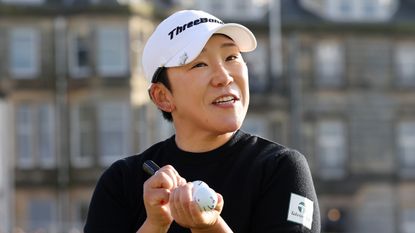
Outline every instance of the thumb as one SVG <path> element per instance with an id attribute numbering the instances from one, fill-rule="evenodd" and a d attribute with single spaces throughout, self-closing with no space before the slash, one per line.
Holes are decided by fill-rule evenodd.
<path id="1" fill-rule="evenodd" d="M 224 205 L 224 200 L 222 195 L 218 193 L 216 193 L 218 198 L 218 201 L 216 206 L 215 208 L 216 212 L 217 210 L 220 214 L 222 210 Z"/>

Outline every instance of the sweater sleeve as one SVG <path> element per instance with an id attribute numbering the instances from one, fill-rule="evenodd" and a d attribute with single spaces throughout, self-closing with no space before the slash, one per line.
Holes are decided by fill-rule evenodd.
<path id="1" fill-rule="evenodd" d="M 305 233 L 320 233 L 320 216 L 318 202 L 312 178 L 308 164 L 304 156 L 296 151 L 287 149 L 275 156 L 270 157 L 264 164 L 264 173 L 261 188 L 261 195 L 255 208 L 253 224 L 254 228 L 251 232 L 274 233 L 292 232 Z"/>
<path id="2" fill-rule="evenodd" d="M 130 199 L 129 195 L 130 191 L 125 188 L 131 186 L 128 181 L 129 177 L 124 161 L 120 160 L 111 165 L 102 175 L 98 181 L 91 200 L 84 230 L 85 233 L 119 233 L 134 232 L 131 225 L 130 206 Z"/>

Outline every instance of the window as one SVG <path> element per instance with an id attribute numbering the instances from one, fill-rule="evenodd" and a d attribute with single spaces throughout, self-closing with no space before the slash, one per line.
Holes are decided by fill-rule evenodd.
<path id="1" fill-rule="evenodd" d="M 407 42 L 408 43 L 399 43 L 395 51 L 395 66 L 397 81 L 397 85 L 403 87 L 408 86 L 415 87 L 415 43 L 411 43 Z"/>
<path id="2" fill-rule="evenodd" d="M 404 208 L 402 211 L 401 219 L 402 223 L 401 225 L 402 227 L 402 233 L 415 233 L 415 208 Z"/>
<path id="3" fill-rule="evenodd" d="M 353 13 L 354 7 L 354 1 L 352 0 L 338 0 L 334 1 L 327 1 L 325 7 L 326 11 L 322 14 L 326 14 L 328 18 L 340 20 L 343 19 L 351 18 Z"/>
<path id="4" fill-rule="evenodd" d="M 38 61 L 40 60 L 39 53 L 39 36 L 38 32 L 34 29 L 30 28 L 17 28 L 11 30 L 10 39 L 10 62 L 10 72 L 15 78 L 19 78 L 23 79 L 32 78 L 37 75 L 39 67 Z"/>
<path id="5" fill-rule="evenodd" d="M 270 1 L 264 0 L 235 0 L 229 5 L 228 6 L 228 11 L 231 12 L 233 18 L 238 19 L 255 18 L 259 18 L 264 16 L 265 14 L 269 9 L 268 5 Z"/>
<path id="6" fill-rule="evenodd" d="M 150 144 L 150 134 L 148 128 L 149 123 L 148 121 L 149 117 L 148 119 L 149 106 L 147 105 L 141 105 L 137 110 L 137 115 L 138 121 L 136 125 L 136 131 L 138 135 L 139 151 L 144 151 Z M 161 114 L 161 112 L 157 112 L 157 114 Z"/>
<path id="7" fill-rule="evenodd" d="M 287 140 L 286 135 L 287 137 L 286 128 L 285 122 L 281 119 L 279 119 L 273 118 L 273 120 L 270 125 L 269 130 L 270 131 L 269 134 L 271 140 L 276 141 L 282 144 L 286 144 L 287 142 Z"/>
<path id="8" fill-rule="evenodd" d="M 339 42 L 335 41 L 322 41 L 317 44 L 315 52 L 315 62 L 316 60 L 315 74 L 317 85 L 321 87 L 338 87 L 343 84 L 344 68 L 344 52 L 342 47 Z"/>
<path id="9" fill-rule="evenodd" d="M 414 173 L 415 165 L 415 120 L 413 121 L 407 120 L 409 121 L 402 121 L 398 123 L 397 134 L 398 144 L 397 142 L 398 148 L 398 153 L 401 165 L 400 171 L 402 175 L 407 176 L 415 176 L 415 171 Z"/>
<path id="10" fill-rule="evenodd" d="M 22 104 L 17 107 L 16 116 L 16 125 L 17 129 L 16 132 L 17 136 L 16 140 L 17 148 L 16 147 L 17 155 L 17 160 L 16 162 L 18 166 L 22 168 L 26 168 L 30 167 L 34 165 L 34 158 L 33 154 L 34 146 L 34 138 L 31 136 L 34 134 L 33 115 L 33 111 L 29 104 Z"/>
<path id="11" fill-rule="evenodd" d="M 55 153 L 54 130 L 54 118 L 52 105 L 48 104 L 22 104 L 17 106 L 16 117 L 17 139 L 16 143 L 17 147 L 17 165 L 21 168 L 28 168 L 34 166 L 36 162 L 39 166 L 49 168 L 56 164 Z"/>
<path id="12" fill-rule="evenodd" d="M 95 106 L 87 103 L 75 105 L 72 110 L 71 117 L 72 128 L 71 135 L 71 140 L 73 149 L 71 155 L 71 161 L 74 166 L 79 167 L 84 167 L 91 166 L 93 161 L 93 154 L 98 154 L 100 163 L 105 167 L 117 159 L 129 154 L 131 150 L 130 135 L 130 109 L 127 103 L 119 101 L 113 101 L 111 102 L 103 102 Z"/>
<path id="13" fill-rule="evenodd" d="M 208 12 L 214 12 L 218 17 L 222 18 L 221 15 L 225 18 L 230 18 L 240 20 L 254 19 L 258 18 L 263 17 L 268 10 L 268 6 L 269 0 L 232 0 L 228 1 L 218 0 L 213 0 L 207 1 L 197 0 L 195 5 L 196 5 L 198 9 L 202 9 Z"/>
<path id="14" fill-rule="evenodd" d="M 349 0 L 341 0 L 339 3 L 338 8 L 339 6 L 339 11 L 341 14 L 342 15 L 350 15 L 352 12 L 352 8 L 353 10 L 352 6 L 353 2 Z"/>
<path id="15" fill-rule="evenodd" d="M 373 17 L 376 13 L 376 5 L 378 1 L 379 0 L 364 0 L 362 4 L 363 4 L 363 11 L 367 16 L 371 16 Z"/>
<path id="16" fill-rule="evenodd" d="M 44 3 L 44 0 L 0 0 L 0 2 L 8 3 L 19 4 L 34 4 L 32 5 L 36 4 L 38 5 Z"/>
<path id="17" fill-rule="evenodd" d="M 74 166 L 78 167 L 82 167 L 91 166 L 92 162 L 92 156 L 94 152 L 94 141 L 95 135 L 92 133 L 94 132 L 95 112 L 94 107 L 88 104 L 80 104 L 74 106 L 71 115 L 71 142 L 72 146 L 71 155 L 71 161 Z"/>
<path id="18" fill-rule="evenodd" d="M 325 14 L 330 18 L 334 20 L 345 21 L 375 21 L 386 20 L 390 18 L 393 14 L 398 5 L 396 0 L 337 0 L 335 1 L 326 1 L 327 6 L 326 7 L 327 11 Z"/>
<path id="19" fill-rule="evenodd" d="M 71 36 L 69 50 L 70 54 L 69 61 L 69 71 L 73 77 L 84 77 L 88 75 L 90 71 L 90 51 L 88 42 L 89 40 L 88 36 L 80 33 L 76 33 Z"/>
<path id="20" fill-rule="evenodd" d="M 141 3 L 145 0 L 117 0 L 118 3 L 123 4 L 136 4 Z"/>
<path id="21" fill-rule="evenodd" d="M 104 102 L 99 105 L 98 114 L 99 151 L 101 162 L 104 166 L 108 165 L 118 159 L 129 154 L 130 150 L 129 135 L 130 124 L 129 113 L 129 109 L 127 104 L 122 102 Z"/>
<path id="22" fill-rule="evenodd" d="M 248 12 L 248 8 L 249 10 L 251 6 L 251 4 L 249 0 L 239 0 L 234 2 L 234 6 L 232 7 L 234 7 L 236 11 L 243 12 Z"/>
<path id="23" fill-rule="evenodd" d="M 84 202 L 79 202 L 77 205 L 77 210 L 76 219 L 79 223 L 83 224 L 87 217 L 89 205 L 89 201 L 82 201 Z"/>
<path id="24" fill-rule="evenodd" d="M 73 213 L 73 217 L 74 221 L 72 223 L 71 231 L 69 231 L 69 233 L 76 232 L 83 232 L 82 230 L 86 220 L 89 206 L 89 201 L 80 200 L 76 200 L 73 206 L 74 206 Z"/>
<path id="25" fill-rule="evenodd" d="M 268 83 L 267 82 L 267 62 L 263 62 L 267 60 L 267 48 L 263 45 L 266 43 L 258 43 L 258 45 L 256 49 L 252 52 L 248 53 L 244 53 L 243 56 L 246 61 L 248 67 L 249 75 L 249 81 L 250 87 L 253 92 L 258 91 L 263 91 L 266 87 Z"/>
<path id="26" fill-rule="evenodd" d="M 40 104 L 38 107 L 38 115 L 37 120 L 38 132 L 38 136 L 37 138 L 38 142 L 39 164 L 44 167 L 50 167 L 54 166 L 56 162 L 55 159 L 55 146 L 54 148 L 55 143 L 54 139 L 55 137 L 53 128 L 55 130 L 54 114 L 52 106 L 49 104 Z"/>
<path id="27" fill-rule="evenodd" d="M 361 3 L 362 5 L 361 16 L 369 20 L 380 20 L 387 19 L 394 13 L 394 9 L 396 8 L 398 4 L 396 0 L 366 0 Z"/>
<path id="28" fill-rule="evenodd" d="M 28 222 L 29 232 L 56 232 L 57 228 L 56 223 L 56 218 L 57 214 L 55 201 L 52 199 L 34 199 L 29 201 L 28 208 Z"/>
<path id="29" fill-rule="evenodd" d="M 126 31 L 122 28 L 116 27 L 103 27 L 98 30 L 98 68 L 99 73 L 103 76 L 114 76 L 125 75 L 128 70 L 128 58 L 129 54 L 127 51 L 127 35 Z"/>
<path id="30" fill-rule="evenodd" d="M 156 122 L 156 128 L 157 134 L 156 141 L 159 141 L 164 140 L 170 137 L 174 134 L 174 128 L 172 123 L 164 119 L 161 113 L 158 113 L 158 117 L 157 118 L 158 122 Z"/>
<path id="31" fill-rule="evenodd" d="M 221 0 L 213 0 L 207 1 L 197 0 L 196 6 L 197 5 L 201 9 L 205 10 L 209 12 L 218 12 L 219 14 L 219 15 L 224 13 L 226 11 L 224 11 L 226 4 L 226 2 Z"/>
<path id="32" fill-rule="evenodd" d="M 264 118 L 257 116 L 247 116 L 244 121 L 242 128 L 242 130 L 246 132 L 251 134 L 256 135 L 263 137 L 268 137 L 268 135 L 267 128 L 268 130 L 267 122 Z"/>
<path id="33" fill-rule="evenodd" d="M 317 169 L 320 173 L 321 177 L 327 179 L 337 179 L 341 178 L 345 175 L 346 155 L 347 151 L 346 146 L 346 131 L 345 126 L 343 122 L 339 120 L 327 120 L 318 122 L 316 132 L 317 133 L 316 156 L 319 168 Z"/>

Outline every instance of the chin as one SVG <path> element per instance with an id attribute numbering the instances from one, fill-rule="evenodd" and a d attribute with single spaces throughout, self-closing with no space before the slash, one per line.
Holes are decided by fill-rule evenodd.
<path id="1" fill-rule="evenodd" d="M 232 121 L 224 122 L 226 121 L 219 122 L 221 123 L 216 126 L 218 126 L 217 129 L 222 133 L 229 133 L 234 132 L 240 129 L 242 125 L 242 121 L 235 121 L 236 120 Z"/>

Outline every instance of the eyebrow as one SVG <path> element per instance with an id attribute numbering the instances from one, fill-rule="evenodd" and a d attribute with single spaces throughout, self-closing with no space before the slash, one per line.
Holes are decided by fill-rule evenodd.
<path id="1" fill-rule="evenodd" d="M 232 42 L 228 42 L 226 43 L 225 43 L 220 46 L 221 48 L 226 47 L 236 47 L 238 46 L 234 43 Z"/>
<path id="2" fill-rule="evenodd" d="M 233 42 L 226 42 L 222 44 L 221 44 L 220 48 L 233 47 L 239 47 Z M 204 47 L 201 52 L 201 53 L 206 51 L 206 50 Z"/>

